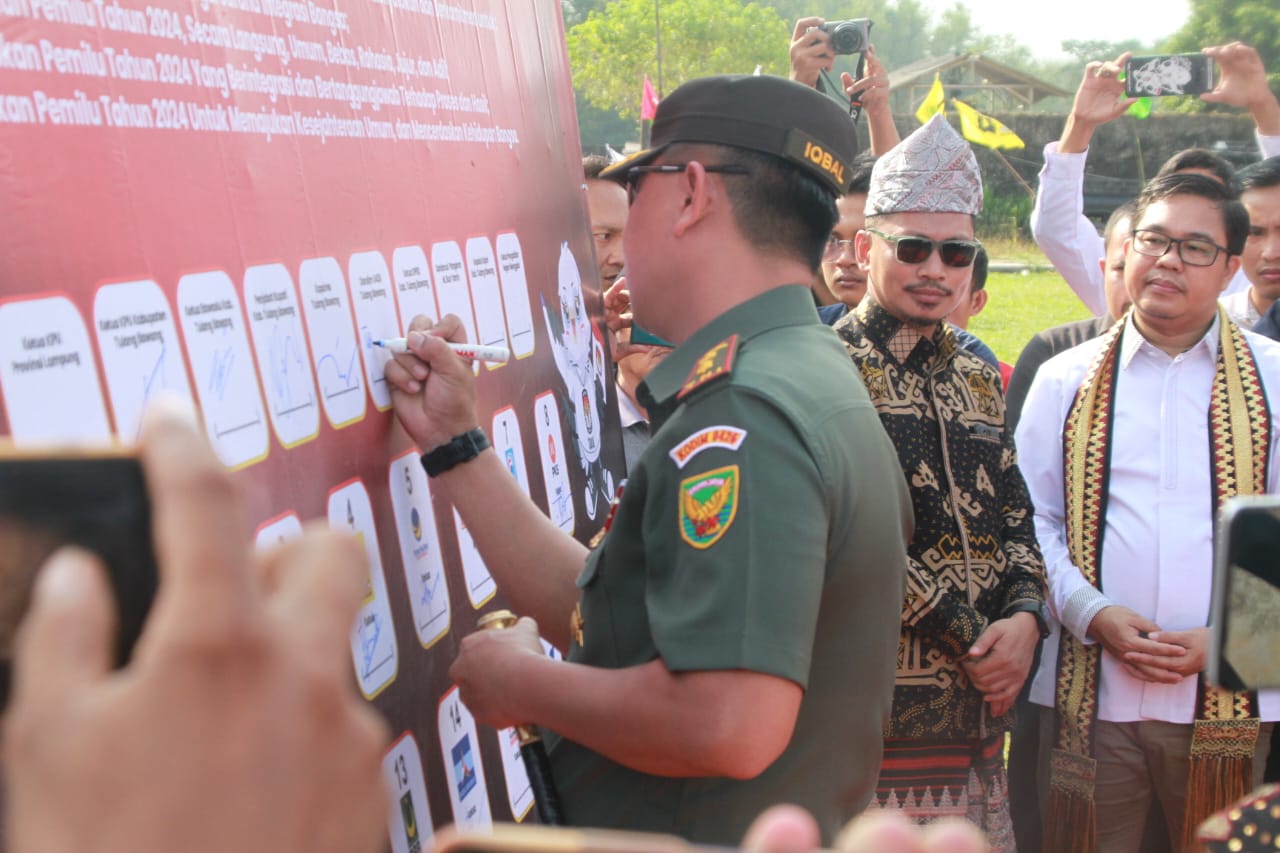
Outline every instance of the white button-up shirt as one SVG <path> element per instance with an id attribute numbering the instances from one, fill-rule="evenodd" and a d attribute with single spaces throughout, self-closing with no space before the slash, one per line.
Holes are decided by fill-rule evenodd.
<path id="1" fill-rule="evenodd" d="M 1050 359 L 1040 369 L 1029 392 L 1016 435 L 1020 466 L 1036 508 L 1036 532 L 1048 572 L 1050 607 L 1060 626 L 1046 642 L 1029 698 L 1038 705 L 1053 706 L 1059 639 L 1063 628 L 1088 644 L 1085 632 L 1096 613 L 1109 604 L 1123 605 L 1168 630 L 1185 630 L 1208 625 L 1213 559 L 1212 467 L 1209 450 L 1208 410 L 1218 351 L 1219 321 L 1190 349 L 1174 357 L 1145 341 L 1129 318 L 1122 343 L 1115 398 L 1109 489 L 1100 573 L 1101 591 L 1090 586 L 1068 555 L 1064 506 L 1063 424 L 1084 375 L 1099 353 L 1103 338 L 1092 340 Z M 1111 655 L 1103 652 L 1100 678 L 1099 719 L 1115 722 L 1153 720 L 1190 724 L 1195 714 L 1196 679 L 1188 677 L 1173 685 L 1146 682 L 1129 675 Z M 1254 353 L 1273 413 L 1267 492 L 1280 491 L 1280 344 L 1247 332 L 1245 336 Z M 1264 721 L 1280 720 L 1280 691 L 1263 691 L 1259 705 Z"/>

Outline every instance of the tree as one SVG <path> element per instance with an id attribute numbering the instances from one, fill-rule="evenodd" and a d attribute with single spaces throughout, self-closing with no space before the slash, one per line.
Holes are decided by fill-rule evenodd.
<path id="1" fill-rule="evenodd" d="M 944 12 L 929 38 L 929 53 L 934 56 L 945 56 L 967 52 L 978 35 L 972 23 L 969 9 L 962 3 L 957 3 Z"/>
<path id="2" fill-rule="evenodd" d="M 1202 46 L 1223 44 L 1238 40 L 1247 43 L 1257 49 L 1267 71 L 1272 90 L 1280 93 L 1280 6 L 1272 0 L 1191 0 L 1191 13 L 1186 24 L 1161 45 L 1161 52 L 1197 52 Z M 1192 109 L 1203 105 L 1198 99 L 1186 99 Z"/>
<path id="3" fill-rule="evenodd" d="M 1127 51 L 1137 54 L 1152 51 L 1137 40 L 1112 41 L 1103 39 L 1067 39 L 1061 43 L 1062 50 L 1076 59 L 1080 68 L 1095 60 L 1112 60 Z"/>
<path id="4" fill-rule="evenodd" d="M 586 19 L 591 12 L 602 9 L 609 0 L 560 0 L 563 20 L 566 30 Z"/>
<path id="5" fill-rule="evenodd" d="M 694 77 L 726 73 L 751 73 L 759 64 L 763 73 L 785 76 L 788 72 L 788 49 L 791 26 L 771 8 L 737 0 L 661 0 L 662 87 L 667 91 Z M 657 87 L 659 83 L 655 25 L 655 0 L 613 0 L 568 31 L 567 42 L 575 89 L 593 106 L 633 119 L 639 116 L 642 81 L 646 73 Z"/>

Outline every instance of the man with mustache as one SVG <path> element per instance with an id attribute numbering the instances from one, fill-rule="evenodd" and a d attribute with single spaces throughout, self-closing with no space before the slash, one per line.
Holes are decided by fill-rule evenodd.
<path id="1" fill-rule="evenodd" d="M 1044 571 L 1033 529 L 1033 512 L 1005 423 L 999 371 L 960 347 L 946 318 L 967 293 L 980 244 L 974 239 L 974 219 L 982 204 L 981 178 L 970 146 L 938 115 L 879 160 L 873 169 L 863 228 L 854 236 L 854 252 L 868 279 L 868 295 L 835 327 L 862 376 L 908 481 L 917 525 L 909 549 L 892 714 L 885 728 L 885 751 L 872 808 L 896 809 L 923 823 L 945 816 L 966 816 L 987 832 L 994 851 L 1013 850 L 1002 749 L 1005 733 L 1013 727 L 1012 706 L 1029 672 L 1035 647 L 1046 628 Z"/>

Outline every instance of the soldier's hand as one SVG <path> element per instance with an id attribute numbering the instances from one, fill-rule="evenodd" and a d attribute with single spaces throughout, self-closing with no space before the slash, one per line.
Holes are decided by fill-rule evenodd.
<path id="1" fill-rule="evenodd" d="M 536 621 L 523 616 L 513 626 L 500 630 L 478 630 L 462 639 L 458 654 L 449 670 L 450 679 L 458 686 L 460 697 L 478 722 L 500 729 L 530 722 L 522 712 L 519 695 L 509 689 L 510 679 L 503 675 L 531 658 L 545 658 Z"/>
<path id="2" fill-rule="evenodd" d="M 438 324 L 421 314 L 411 322 L 407 338 L 409 352 L 396 354 L 386 365 L 385 373 L 397 417 L 422 452 L 428 452 L 477 426 L 473 367 L 471 363 L 454 353 L 444 342 L 466 342 L 466 333 L 459 318 L 447 314 Z"/>

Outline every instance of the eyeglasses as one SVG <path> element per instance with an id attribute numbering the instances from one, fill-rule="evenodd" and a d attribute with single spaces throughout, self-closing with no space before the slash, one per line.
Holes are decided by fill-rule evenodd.
<path id="1" fill-rule="evenodd" d="M 921 237 L 889 234 L 873 228 L 864 228 L 868 232 L 874 234 L 894 245 L 896 259 L 901 263 L 912 265 L 924 264 L 937 246 L 942 263 L 947 266 L 957 268 L 964 268 L 972 265 L 981 244 L 975 241 L 953 240 L 936 241 Z"/>
<path id="2" fill-rule="evenodd" d="M 629 205 L 634 203 L 639 187 L 641 176 L 648 173 L 673 174 L 685 171 L 689 164 L 685 163 L 664 164 L 630 167 L 624 174 L 624 185 L 627 191 Z M 746 166 L 728 165 L 709 165 L 703 164 L 704 171 L 711 173 L 742 174 L 749 174 L 750 170 Z"/>
<path id="3" fill-rule="evenodd" d="M 1131 245 L 1135 252 L 1150 257 L 1163 257 L 1175 244 L 1180 260 L 1190 266 L 1210 266 L 1215 262 L 1220 252 L 1229 252 L 1226 248 L 1206 239 L 1198 238 L 1177 239 L 1153 230 L 1140 229 L 1133 231 Z"/>
<path id="4" fill-rule="evenodd" d="M 823 260 L 829 262 L 833 262 L 840 258 L 847 249 L 854 254 L 854 240 L 841 240 L 837 235 L 832 234 L 825 245 L 823 255 Z"/>

